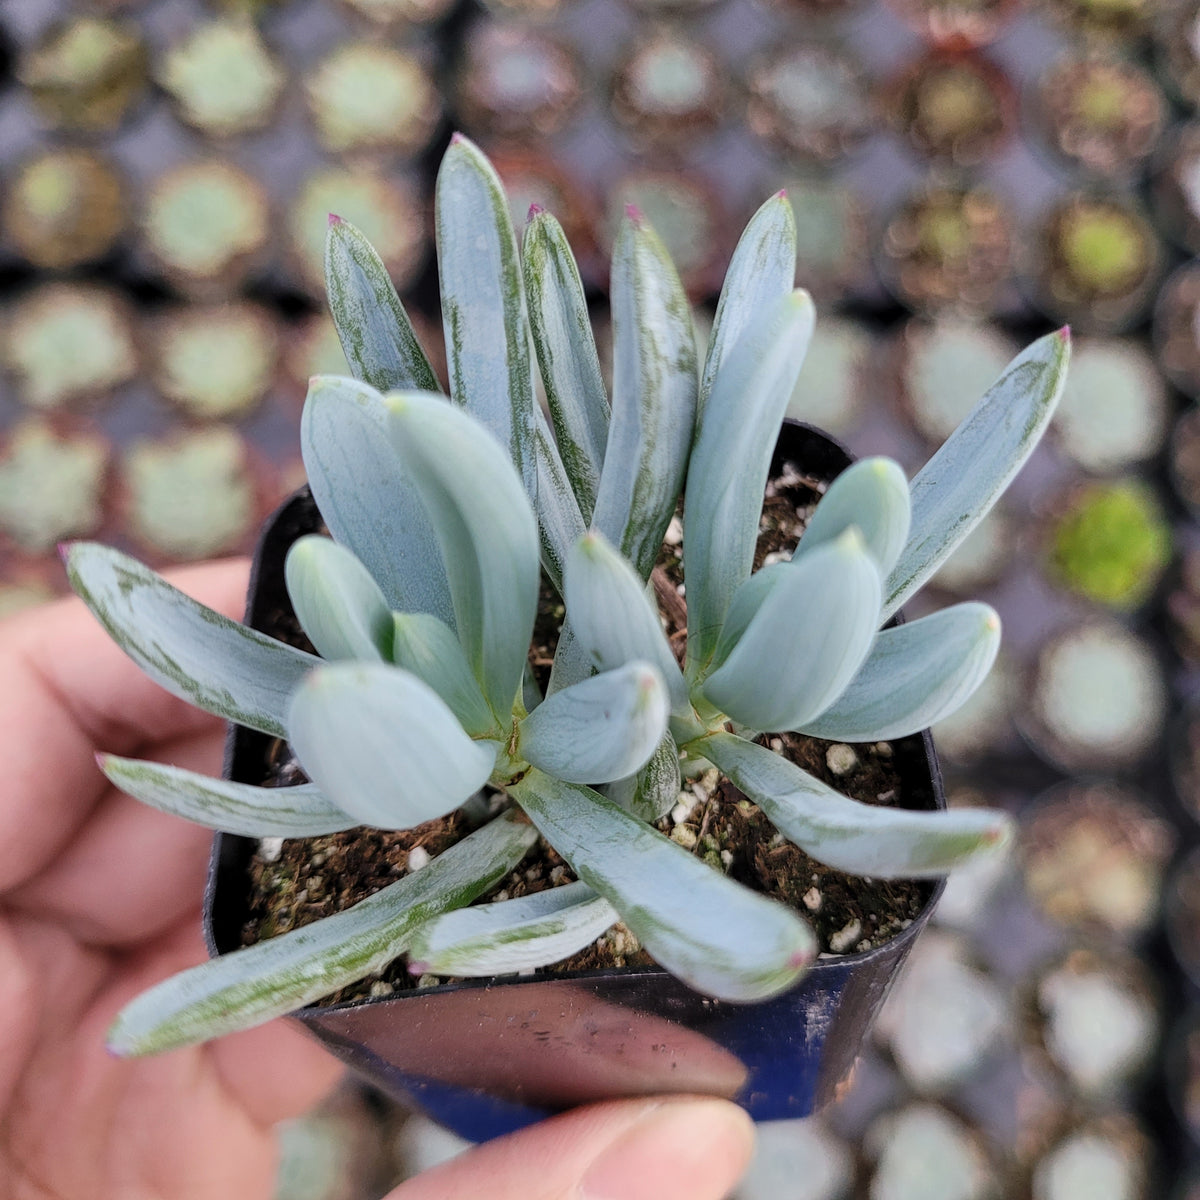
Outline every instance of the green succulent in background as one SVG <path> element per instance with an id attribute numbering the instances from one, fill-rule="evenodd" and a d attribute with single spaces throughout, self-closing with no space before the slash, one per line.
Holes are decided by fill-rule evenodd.
<path id="1" fill-rule="evenodd" d="M 611 293 L 615 346 L 611 405 L 604 389 L 578 271 L 557 221 L 535 209 L 519 250 L 498 177 L 474 145 L 454 138 L 439 171 L 435 221 L 451 395 L 444 397 L 379 258 L 353 226 L 331 217 L 327 248 L 328 298 L 355 379 L 314 378 L 302 418 L 302 448 L 313 494 L 332 537 L 303 537 L 289 553 L 285 576 L 297 615 L 319 658 L 202 609 L 138 563 L 100 545 L 76 544 L 66 555 L 73 585 L 125 650 L 167 689 L 231 720 L 288 739 L 311 782 L 279 790 L 213 780 L 171 767 L 105 756 L 108 778 L 142 800 L 224 831 L 261 837 L 316 835 L 365 824 L 398 830 L 449 813 L 487 785 L 506 796 L 496 817 L 410 875 L 340 913 L 184 972 L 135 1000 L 117 1019 L 109 1043 L 119 1053 L 150 1053 L 253 1024 L 315 1000 L 407 953 L 415 968 L 455 974 L 498 974 L 551 963 L 587 944 L 619 917 L 657 961 L 696 989 L 725 1000 L 759 1000 L 792 986 L 816 955 L 814 934 L 793 910 L 739 884 L 653 827 L 678 798 L 681 763 L 713 762 L 795 843 L 827 865 L 883 878 L 940 875 L 1007 837 L 1008 818 L 988 811 L 914 812 L 865 805 L 844 797 L 751 738 L 759 730 L 794 730 L 850 742 L 897 738 L 924 728 L 964 702 L 990 668 L 1000 634 L 993 610 L 970 603 L 879 633 L 881 624 L 935 571 L 1010 481 L 1046 426 L 1062 384 L 1069 342 L 1053 334 L 1022 353 L 912 484 L 886 459 L 859 462 L 830 485 L 790 560 L 750 573 L 772 450 L 814 323 L 810 299 L 793 288 L 796 232 L 786 197 L 770 199 L 747 227 L 727 273 L 705 362 L 697 363 L 689 308 L 667 252 L 638 213 L 630 211 L 614 246 Z M 646 587 L 685 481 L 682 546 L 687 583 L 687 653 L 680 667 Z M 518 899 L 468 906 L 510 872 L 540 833 L 570 865 L 579 882 Z M 544 696 L 527 662 L 542 572 L 566 600 L 566 615 Z M 549 419 L 535 401 L 533 355 L 548 397 Z"/>
<path id="2" fill-rule="evenodd" d="M 1120 610 L 1134 610 L 1151 596 L 1172 556 L 1172 536 L 1168 521 L 1152 491 L 1137 479 L 1088 484 L 1071 497 L 1067 509 L 1053 519 L 1049 540 L 1050 572 L 1065 586 L 1098 603 Z"/>

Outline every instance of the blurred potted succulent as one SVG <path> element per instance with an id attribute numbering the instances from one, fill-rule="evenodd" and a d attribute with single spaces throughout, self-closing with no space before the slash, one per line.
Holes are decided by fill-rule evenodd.
<path id="1" fill-rule="evenodd" d="M 839 448 L 800 427 L 777 437 L 814 322 L 807 293 L 793 290 L 795 225 L 783 194 L 765 203 L 743 234 L 725 281 L 705 362 L 697 367 L 690 308 L 656 234 L 631 210 L 615 243 L 611 293 L 615 342 L 612 406 L 603 388 L 579 275 L 557 221 L 535 209 L 519 252 L 498 178 L 476 147 L 455 137 L 440 167 L 436 204 L 440 278 L 452 394 L 444 397 L 378 256 L 350 224 L 331 217 L 327 255 L 330 303 L 355 379 L 314 378 L 301 425 L 312 500 L 295 500 L 265 543 L 249 616 L 284 634 L 289 603 L 316 655 L 201 608 L 138 563 L 98 544 L 76 543 L 65 554 L 72 584 L 115 639 L 156 681 L 234 723 L 232 779 L 214 780 L 168 766 L 102 756 L 107 777 L 141 800 L 240 837 L 218 837 L 208 914 L 215 958 L 149 990 L 120 1013 L 108 1041 L 119 1055 L 161 1051 L 294 1012 L 345 1059 L 472 1137 L 487 1136 L 574 1101 L 635 1092 L 686 1090 L 735 1095 L 756 1117 L 802 1115 L 831 1096 L 924 916 L 896 921 L 878 946 L 845 929 L 830 958 L 797 910 L 738 882 L 737 853 L 701 836 L 670 836 L 684 775 L 723 776 L 730 810 L 770 831 L 764 853 L 793 853 L 876 880 L 934 878 L 1005 840 L 1004 813 L 945 809 L 925 727 L 963 703 L 992 665 L 1000 630 L 993 610 L 971 603 L 878 631 L 990 508 L 1047 426 L 1069 354 L 1065 333 L 1041 339 L 1021 355 L 910 486 L 896 464 L 876 458 L 851 465 Z M 402 878 L 324 919 L 238 949 L 252 838 L 298 838 L 365 826 L 389 830 L 450 821 L 439 854 L 410 854 Z M 894 779 L 918 811 L 850 800 L 793 761 L 802 742 L 836 775 L 857 752 L 895 759 Z M 820 496 L 801 537 L 752 570 L 773 457 L 779 487 L 799 482 Z M 321 1008 L 312 1003 L 406 955 L 409 969 L 455 982 Z M 590 945 L 617 920 L 638 965 L 600 972 L 543 970 Z M 566 600 L 548 677 L 529 650 L 546 585 Z M 262 743 L 286 739 L 307 779 L 293 787 L 263 786 Z M 525 895 L 472 904 L 525 872 L 529 854 L 559 864 Z M 680 543 L 687 593 L 660 565 Z M 531 342 L 550 408 L 548 421 L 535 400 Z"/>

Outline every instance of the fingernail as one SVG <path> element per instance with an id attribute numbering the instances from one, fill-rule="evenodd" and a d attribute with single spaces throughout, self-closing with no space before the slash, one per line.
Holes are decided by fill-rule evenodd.
<path id="1" fill-rule="evenodd" d="M 702 1099 L 669 1100 L 648 1111 L 645 1116 L 602 1151 L 584 1173 L 580 1190 L 581 1200 L 722 1200 L 744 1172 L 753 1148 L 753 1124 L 743 1110 L 725 1101 Z"/>

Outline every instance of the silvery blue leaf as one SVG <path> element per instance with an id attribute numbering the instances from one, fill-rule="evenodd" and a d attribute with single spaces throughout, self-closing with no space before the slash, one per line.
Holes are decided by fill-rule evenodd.
<path id="1" fill-rule="evenodd" d="M 442 160 L 436 183 L 435 224 L 441 300 L 452 399 L 490 430 L 507 451 L 531 500 L 536 496 L 536 468 L 533 441 L 535 429 L 535 401 L 530 358 L 530 336 L 520 261 L 507 198 L 493 167 L 475 145 L 456 133 Z"/>
<path id="2" fill-rule="evenodd" d="M 416 390 L 441 391 L 440 386 L 382 261 L 363 234 L 349 222 L 331 214 L 325 248 L 325 274 L 329 307 L 346 357 L 354 376 L 382 392 L 393 390 Z"/>
<path id="3" fill-rule="evenodd" d="M 495 761 L 498 743 L 472 740 L 437 693 L 413 674 L 386 664 L 338 663 L 313 671 L 294 695 L 288 717 L 289 741 L 305 773 L 337 806 L 361 822 L 387 829 L 406 829 L 452 812 L 488 781 Z"/>
<path id="4" fill-rule="evenodd" d="M 570 548 L 585 531 L 584 520 L 572 485 L 544 418 L 538 411 L 535 447 L 537 474 L 537 495 L 536 506 L 543 567 L 557 591 L 562 594 L 565 563 Z"/>
<path id="5" fill-rule="evenodd" d="M 742 725 L 762 730 L 797 729 L 829 707 L 851 682 L 870 649 L 874 639 L 881 593 L 879 572 L 856 531 L 852 529 L 837 539 L 786 565 L 786 575 L 769 593 L 724 662 L 703 684 L 703 693 L 713 705 Z"/>
<path id="6" fill-rule="evenodd" d="M 972 695 L 991 669 L 1000 644 L 1000 620 L 992 607 L 981 603 L 962 603 L 916 621 L 881 632 L 854 680 L 831 707 L 803 726 L 802 731 L 816 737 L 858 742 L 895 739 L 922 730 L 956 711 Z"/>
<path id="7" fill-rule="evenodd" d="M 533 711 L 543 701 L 543 695 L 532 664 L 528 660 L 523 673 L 522 688 L 522 703 L 527 713 Z"/>
<path id="8" fill-rule="evenodd" d="M 711 663 L 711 669 L 715 669 L 724 663 L 730 652 L 737 643 L 771 591 L 780 583 L 793 576 L 788 561 L 767 563 L 743 581 L 734 594 Z"/>
<path id="9" fill-rule="evenodd" d="M 672 710 L 683 712 L 689 708 L 687 688 L 674 654 L 664 634 L 659 615 L 646 594 L 644 584 L 628 561 L 621 556 L 598 531 L 593 530 L 575 543 L 568 558 L 564 594 L 574 633 L 598 669 L 608 670 L 638 658 L 652 662 L 661 674 L 670 692 Z"/>
<path id="10" fill-rule="evenodd" d="M 574 633 L 573 625 L 568 614 L 561 628 L 555 650 L 551 674 L 547 687 L 547 695 L 551 695 L 591 676 L 594 670 L 589 654 Z"/>
<path id="11" fill-rule="evenodd" d="M 679 752 L 674 738 L 669 734 L 663 738 L 647 763 L 634 775 L 610 783 L 598 789 L 612 801 L 642 820 L 653 823 L 665 816 L 678 801 L 681 787 Z"/>
<path id="12" fill-rule="evenodd" d="M 294 689 L 321 660 L 231 620 L 187 597 L 140 563 L 112 549 L 93 543 L 77 542 L 67 548 L 64 559 L 71 586 L 127 655 L 152 679 L 174 695 L 226 719 L 275 736 L 285 736 L 288 705 Z"/>
<path id="13" fill-rule="evenodd" d="M 216 830 L 251 837 L 314 837 L 350 828 L 359 823 L 328 800 L 315 785 L 306 784 L 288 787 L 258 787 L 212 778 L 172 766 L 104 754 L 97 757 L 101 770 L 116 787 L 154 808 Z"/>
<path id="14" fill-rule="evenodd" d="M 790 909 L 738 884 L 596 792 L 551 777 L 535 769 L 510 788 L 512 796 L 582 881 L 610 902 L 655 960 L 691 987 L 715 998 L 738 1002 L 765 999 L 788 988 L 806 971 L 818 949 L 811 930 Z"/>
<path id="15" fill-rule="evenodd" d="M 835 479 L 819 502 L 795 552 L 796 557 L 834 540 L 852 526 L 858 529 L 881 574 L 885 577 L 894 565 L 906 541 L 910 525 L 910 500 L 907 480 L 900 466 L 888 458 L 874 457 L 854 463 Z"/>
<path id="16" fill-rule="evenodd" d="M 1048 424 L 1063 390 L 1070 353 L 1069 331 L 1064 329 L 1044 337 L 1024 349 L 911 483 L 912 523 L 909 538 L 886 583 L 883 620 L 890 616 L 934 573 L 990 509 L 1026 461 Z"/>
<path id="17" fill-rule="evenodd" d="M 762 205 L 743 231 L 727 271 L 716 310 L 700 385 L 698 409 L 702 413 L 719 370 L 728 354 L 748 329 L 768 315 L 779 301 L 794 289 L 796 268 L 796 228 L 792 205 L 782 191 Z"/>
<path id="18" fill-rule="evenodd" d="M 739 789 L 760 806 L 773 825 L 790 840 L 823 864 L 855 874 L 880 878 L 924 878 L 944 874 L 986 852 L 993 852 L 1012 835 L 1012 821 L 1005 813 L 982 809 L 956 809 L 944 811 L 915 811 L 864 804 L 840 794 L 773 751 L 728 733 L 716 733 L 694 743 L 695 751 L 712 761 Z"/>
<path id="19" fill-rule="evenodd" d="M 584 522 L 591 520 L 608 436 L 609 404 L 602 377 L 583 287 L 576 263 L 559 222 L 546 211 L 531 213 L 522 248 L 524 275 L 533 338 L 559 453 Z"/>
<path id="20" fill-rule="evenodd" d="M 517 754 L 534 766 L 561 779 L 579 783 L 602 783 L 629 776 L 645 765 L 667 730 L 668 702 L 661 676 L 650 663 L 636 661 L 584 680 L 549 696 L 520 723 Z"/>
<path id="21" fill-rule="evenodd" d="M 326 537 L 308 534 L 291 545 L 285 561 L 285 577 L 288 593 L 300 624 L 318 652 L 325 660 L 358 659 L 387 660 L 391 654 L 392 614 L 381 591 L 367 570 L 348 549 Z"/>
<path id="22" fill-rule="evenodd" d="M 500 735 L 504 732 L 496 714 L 492 713 L 455 635 L 448 626 L 428 614 L 396 613 L 392 615 L 393 627 L 391 662 L 415 675 L 434 690 L 455 714 L 466 732 L 474 736 Z"/>
<path id="23" fill-rule="evenodd" d="M 193 967 L 143 993 L 121 1011 L 107 1035 L 109 1051 L 120 1056 L 151 1054 L 196 1043 L 259 1024 L 299 1008 L 379 970 L 404 951 L 413 930 L 443 912 L 465 905 L 504 878 L 519 862 L 537 837 L 533 829 L 506 814 L 466 837 L 414 872 L 340 913 Z"/>
<path id="24" fill-rule="evenodd" d="M 688 584 L 688 678 L 694 679 L 708 668 L 734 594 L 751 572 L 765 485 L 780 425 L 812 334 L 814 311 L 807 293 L 799 290 L 783 298 L 758 322 L 754 323 L 726 355 L 704 409 L 689 463 L 684 525 L 684 569 Z"/>
<path id="25" fill-rule="evenodd" d="M 697 387 L 694 327 L 691 312 L 677 275 L 663 244 L 640 216 L 631 216 L 622 222 L 613 252 L 611 299 L 614 344 L 613 403 L 593 523 L 632 563 L 643 579 L 649 577 L 681 490 L 693 434 Z"/>
<path id="26" fill-rule="evenodd" d="M 532 633 L 540 583 L 538 527 L 515 470 L 493 436 L 460 408 L 426 393 L 394 393 L 387 398 L 391 442 L 424 503 L 439 542 L 454 606 L 457 633 L 470 665 L 494 713 L 509 713 L 518 693 Z"/>
<path id="27" fill-rule="evenodd" d="M 443 915 L 416 930 L 409 948 L 410 972 L 475 977 L 508 974 L 557 962 L 585 948 L 619 919 L 614 908 L 585 884 L 577 882 L 507 900 L 465 907 Z"/>
<path id="28" fill-rule="evenodd" d="M 301 420 L 301 449 L 308 480 L 318 507 L 331 534 L 363 563 L 380 587 L 390 608 L 427 612 L 454 626 L 453 606 L 437 540 L 414 487 L 388 437 L 386 411 L 382 396 L 369 385 L 340 377 L 316 376 L 311 381 Z"/>

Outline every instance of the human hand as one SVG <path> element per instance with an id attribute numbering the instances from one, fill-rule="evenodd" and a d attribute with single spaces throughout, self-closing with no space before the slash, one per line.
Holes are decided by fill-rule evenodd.
<path id="1" fill-rule="evenodd" d="M 162 691 L 123 655 L 79 601 L 67 600 L 0 622 L 0 759 L 7 769 L 0 804 L 0 1167 L 0 1195 L 17 1200 L 263 1200 L 272 1194 L 277 1154 L 273 1125 L 310 1108 L 341 1074 L 339 1065 L 304 1034 L 280 1021 L 202 1045 L 151 1058 L 118 1060 L 104 1050 L 104 1034 L 118 1010 L 140 990 L 204 958 L 199 908 L 211 834 L 206 830 L 148 808 L 110 787 L 93 760 L 98 750 L 159 760 L 213 774 L 220 769 L 224 724 Z M 577 1198 L 719 1200 L 738 1177 L 749 1154 L 752 1127 L 740 1110 L 721 1101 L 679 1099 L 623 1101 L 576 1110 L 477 1149 L 398 1188 L 390 1200 Z M 244 561 L 182 569 L 171 576 L 177 586 L 219 611 L 240 616 L 247 575 Z"/>
<path id="2" fill-rule="evenodd" d="M 753 1124 L 743 1110 L 725 1100 L 676 1096 L 617 1101 L 579 1108 L 471 1150 L 437 1168 L 427 1171 L 390 1193 L 386 1200 L 529 1200 L 723 1200 L 746 1168 L 753 1145 Z"/>
<path id="3" fill-rule="evenodd" d="M 104 1033 L 121 1006 L 155 981 L 204 959 L 199 910 L 211 833 L 151 809 L 112 789 L 94 763 L 96 750 L 153 758 L 212 773 L 219 771 L 224 724 L 160 690 L 121 652 L 79 601 L 68 600 L 0 622 L 0 759 L 6 768 L 0 799 L 0 1082 L 0 1195 L 18 1200 L 158 1200 L 247 1200 L 271 1195 L 276 1161 L 274 1123 L 307 1110 L 338 1079 L 340 1067 L 305 1035 L 281 1022 L 157 1058 L 117 1061 L 104 1048 Z M 247 574 L 245 562 L 224 562 L 175 572 L 173 582 L 222 613 L 241 615 Z"/>

